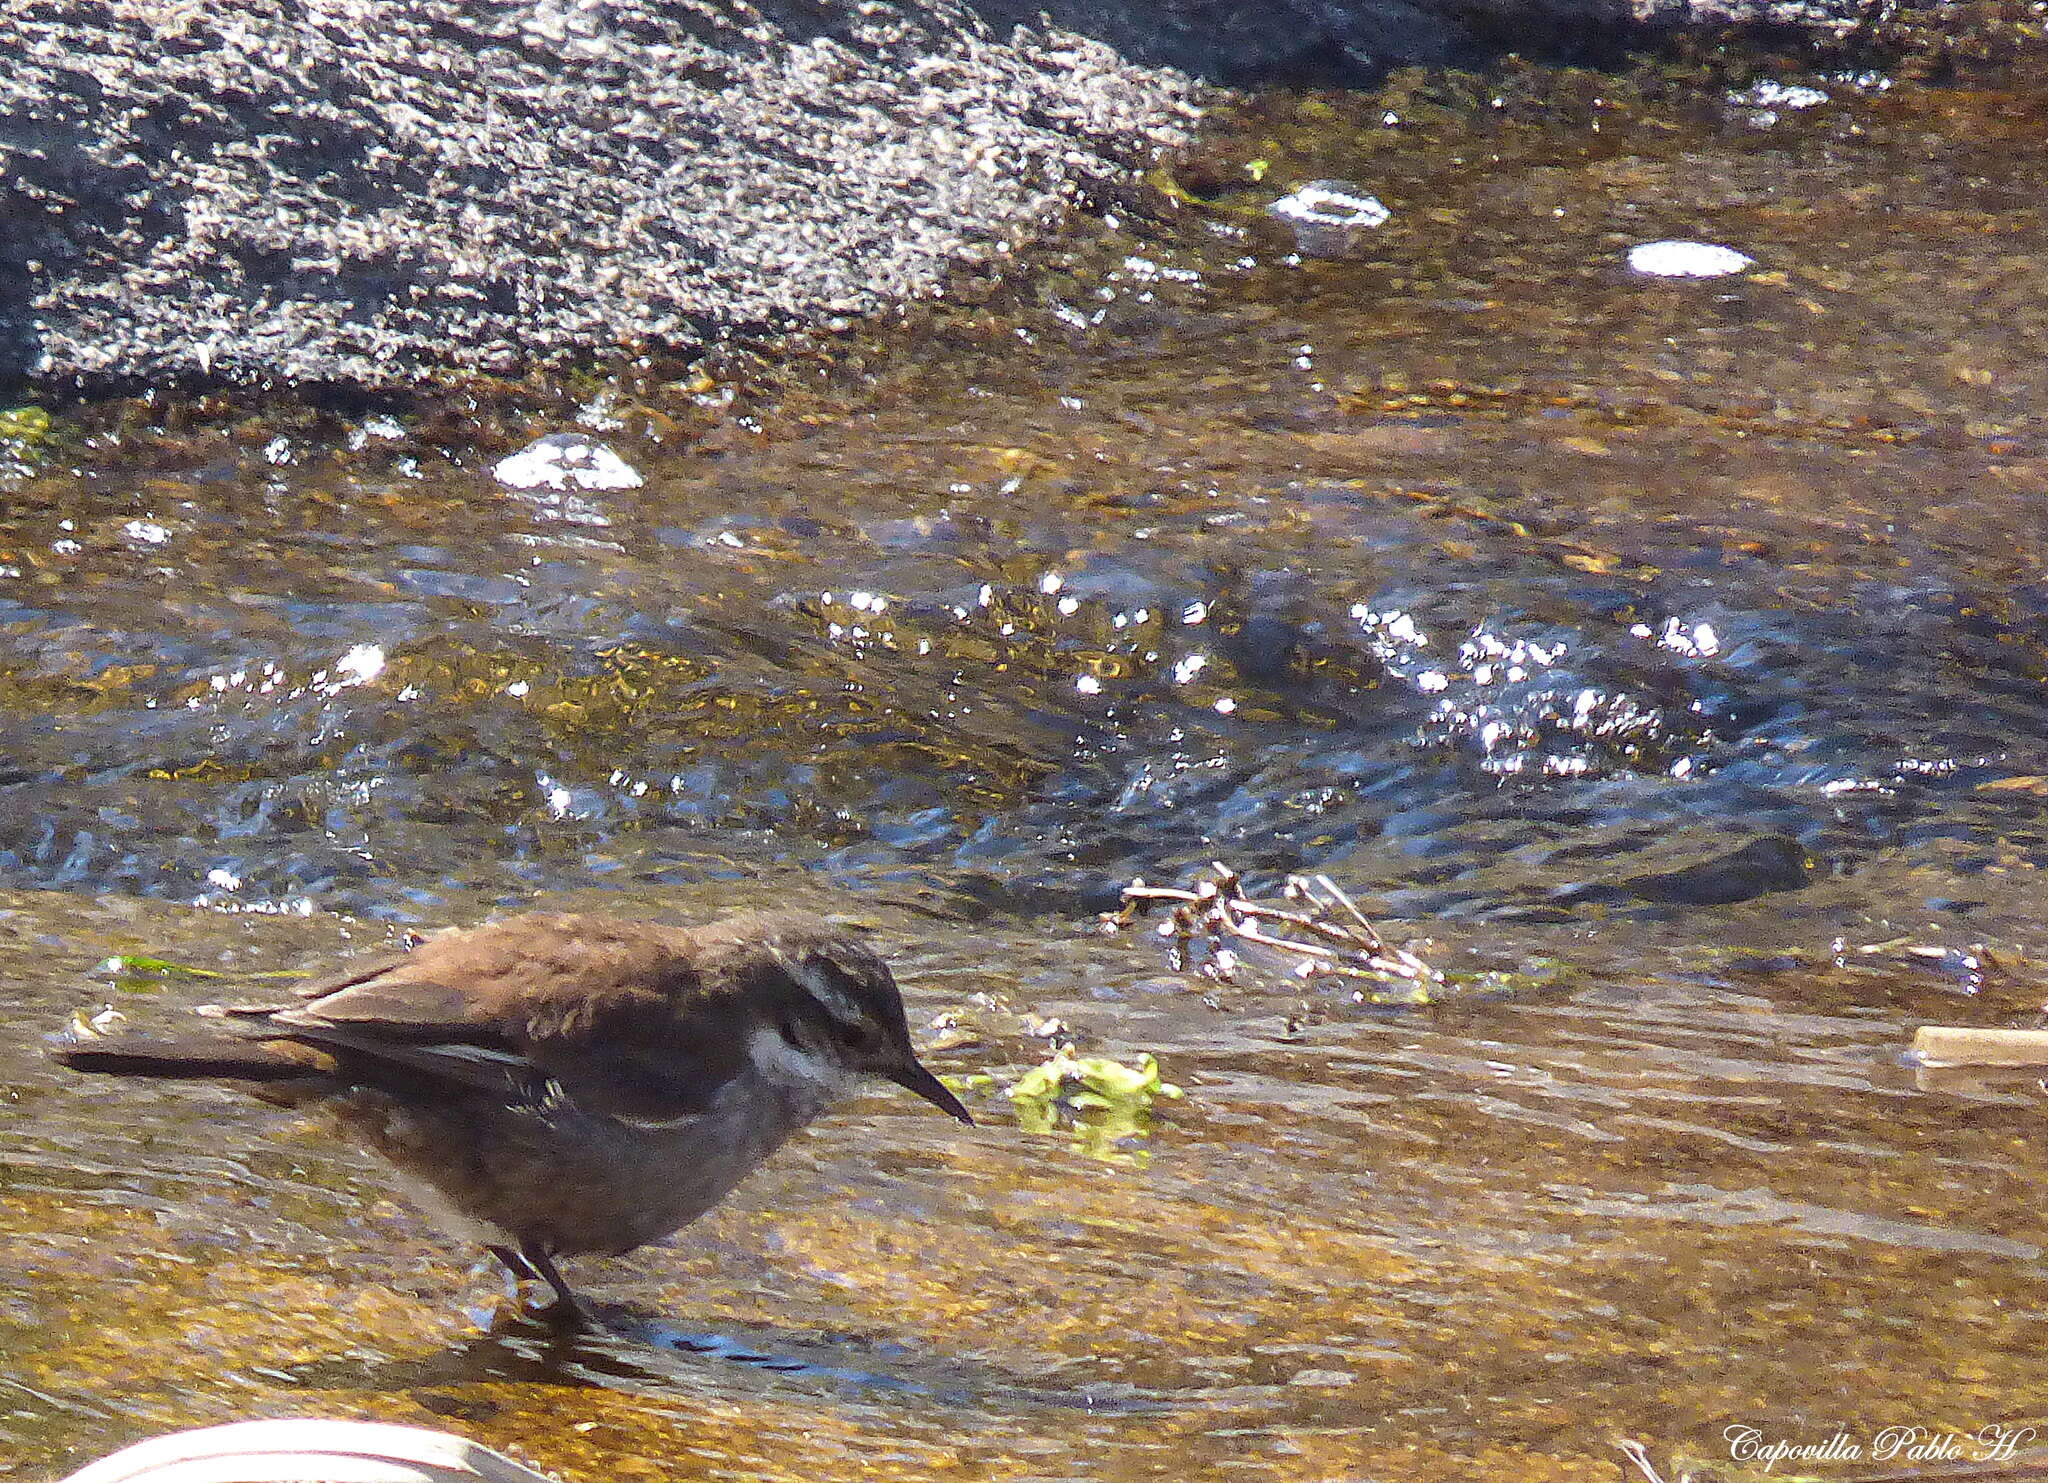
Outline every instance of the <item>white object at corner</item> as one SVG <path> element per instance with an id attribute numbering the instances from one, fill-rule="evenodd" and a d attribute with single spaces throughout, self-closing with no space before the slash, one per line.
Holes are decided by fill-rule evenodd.
<path id="1" fill-rule="evenodd" d="M 361 1421 L 298 1418 L 252 1421 L 172 1434 L 138 1443 L 70 1475 L 63 1483 L 555 1483 L 550 1478 L 463 1437 L 424 1428 Z"/>

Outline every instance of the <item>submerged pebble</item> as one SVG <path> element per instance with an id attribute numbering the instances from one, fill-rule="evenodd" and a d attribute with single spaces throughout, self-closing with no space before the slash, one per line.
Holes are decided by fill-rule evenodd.
<path id="1" fill-rule="evenodd" d="M 1820 89 L 1766 79 L 1758 81 L 1746 89 L 1730 92 L 1725 96 L 1731 104 L 1747 107 L 1804 110 L 1830 101 L 1830 94 Z"/>
<path id="2" fill-rule="evenodd" d="M 1367 234 L 1387 222 L 1393 214 L 1383 203 L 1349 181 L 1318 179 L 1271 203 L 1266 210 L 1293 230 L 1298 251 L 1310 257 L 1341 258 L 1363 255 Z"/>
<path id="3" fill-rule="evenodd" d="M 1723 245 L 1684 240 L 1659 240 L 1633 246 L 1626 255 L 1629 268 L 1639 274 L 1658 277 L 1708 278 L 1739 274 L 1754 265 L 1755 260 L 1732 248 Z"/>
<path id="4" fill-rule="evenodd" d="M 637 489 L 645 482 L 641 474 L 606 445 L 577 432 L 544 435 L 493 466 L 493 477 L 501 484 L 517 490 L 575 488 L 597 490 Z"/>

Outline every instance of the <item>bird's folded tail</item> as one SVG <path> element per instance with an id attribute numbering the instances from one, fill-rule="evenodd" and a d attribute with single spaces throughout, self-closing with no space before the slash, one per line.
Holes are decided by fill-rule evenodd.
<path id="1" fill-rule="evenodd" d="M 120 1035 L 52 1045 L 49 1052 L 55 1061 L 77 1071 L 142 1077 L 220 1079 L 254 1082 L 294 1081 L 321 1078 L 327 1068 L 311 1058 L 301 1060 L 290 1052 L 303 1050 L 276 1042 L 242 1041 L 225 1038 L 158 1039 Z"/>

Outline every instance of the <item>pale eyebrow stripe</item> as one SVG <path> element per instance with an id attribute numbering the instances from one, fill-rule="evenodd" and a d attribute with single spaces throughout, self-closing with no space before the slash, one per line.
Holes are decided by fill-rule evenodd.
<path id="1" fill-rule="evenodd" d="M 792 978 L 808 991 L 819 1004 L 841 1025 L 850 1027 L 864 1023 L 871 1017 L 865 1008 L 834 981 L 829 970 L 815 960 L 785 961 L 784 966 Z"/>

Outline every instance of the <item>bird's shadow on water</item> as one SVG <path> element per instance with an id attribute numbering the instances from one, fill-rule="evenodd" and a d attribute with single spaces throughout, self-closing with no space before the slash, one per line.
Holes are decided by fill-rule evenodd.
<path id="1" fill-rule="evenodd" d="M 607 1304 L 592 1306 L 596 1330 L 578 1330 L 530 1314 L 499 1323 L 457 1348 L 424 1357 L 369 1363 L 337 1357 L 309 1362 L 284 1372 L 299 1386 L 329 1391 L 436 1392 L 442 1410 L 447 1392 L 488 1383 L 567 1384 L 655 1396 L 784 1384 L 871 1402 L 893 1398 L 986 1410 L 1054 1408 L 1103 1416 L 1169 1410 L 1167 1402 L 1123 1383 L 1062 1387 L 1042 1375 L 1026 1378 L 968 1360 L 919 1354 L 905 1345 L 869 1337 L 830 1335 L 799 1338 L 766 1330 L 718 1333 L 687 1329 L 656 1315 Z"/>

